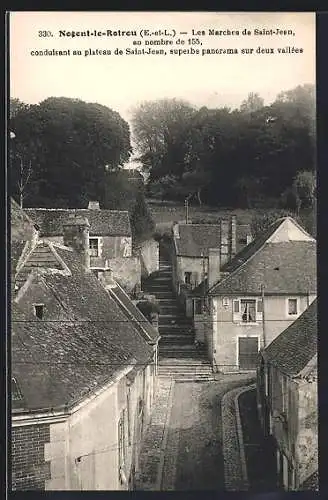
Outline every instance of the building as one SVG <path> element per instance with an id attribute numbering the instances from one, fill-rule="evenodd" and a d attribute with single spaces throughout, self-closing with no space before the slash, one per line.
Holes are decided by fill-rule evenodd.
<path id="1" fill-rule="evenodd" d="M 194 318 L 197 337 L 206 344 L 209 357 L 212 361 L 214 370 L 225 372 L 234 371 L 255 370 L 259 348 L 266 346 L 301 315 L 316 298 L 316 241 L 297 223 L 290 216 L 277 220 L 261 235 L 237 254 L 233 259 L 222 266 L 220 252 L 214 249 L 209 251 L 209 274 L 207 282 L 200 284 L 193 296 L 194 303 L 204 297 L 206 298 L 203 310 L 196 304 Z M 206 295 L 201 291 L 205 288 L 209 289 Z"/>
<path id="2" fill-rule="evenodd" d="M 64 227 L 64 244 L 38 239 L 24 252 L 13 274 L 12 329 L 12 430 L 11 434 L 12 476 L 12 490 L 37 489 L 44 490 L 132 490 L 139 465 L 139 455 L 144 430 L 149 420 L 156 387 L 156 373 L 158 333 L 133 304 L 126 293 L 113 278 L 112 272 L 105 268 L 95 274 L 89 267 L 88 221 L 78 216 Z"/>
<path id="3" fill-rule="evenodd" d="M 191 292 L 208 276 L 209 260 L 209 249 L 215 249 L 220 255 L 220 261 L 222 266 L 227 262 L 231 260 L 236 253 L 238 251 L 251 241 L 251 235 L 249 225 L 237 225 L 236 216 L 228 218 L 222 218 L 218 224 L 175 224 L 172 229 L 173 233 L 172 267 L 173 271 L 173 286 L 180 298 L 188 317 L 193 317 L 193 301 L 191 297 Z"/>
<path id="4" fill-rule="evenodd" d="M 63 243 L 64 239 L 64 225 L 68 222 L 71 217 L 77 216 L 86 217 L 90 225 L 89 236 L 90 266 L 95 270 L 107 267 L 112 268 L 115 277 L 128 292 L 132 292 L 136 289 L 140 289 L 141 285 L 141 265 L 139 255 L 134 255 L 132 247 L 132 235 L 128 211 L 110 210 L 100 209 L 99 202 L 89 202 L 88 209 L 63 209 L 31 208 L 25 209 L 26 214 L 38 225 L 40 238 L 46 238 L 51 242 Z"/>
<path id="5" fill-rule="evenodd" d="M 265 349 L 261 353 L 258 363 L 257 386 L 257 400 L 262 427 L 267 436 L 272 436 L 276 451 L 277 465 L 277 478 L 278 484 L 287 490 L 294 490 L 307 489 L 307 483 L 312 483 L 311 488 L 315 489 L 317 485 L 311 478 L 318 477 L 318 417 L 317 370 L 317 301 L 314 301 L 306 311 L 290 326 L 285 330 Z"/>

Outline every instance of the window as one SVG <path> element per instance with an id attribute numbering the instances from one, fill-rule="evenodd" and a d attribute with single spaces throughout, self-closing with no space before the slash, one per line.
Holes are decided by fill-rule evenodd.
<path id="1" fill-rule="evenodd" d="M 99 257 L 100 255 L 100 242 L 99 238 L 89 238 L 89 244 L 90 256 L 95 257 Z"/>
<path id="2" fill-rule="evenodd" d="M 297 315 L 298 313 L 298 302 L 296 298 L 291 298 L 293 299 L 288 299 L 288 315 Z"/>
<path id="3" fill-rule="evenodd" d="M 42 319 L 43 319 L 44 313 L 44 305 L 42 304 L 34 304 L 34 313 L 37 318 Z"/>
<path id="4" fill-rule="evenodd" d="M 191 283 L 191 279 L 192 273 L 190 272 L 185 272 L 184 275 L 184 280 L 186 285 L 190 285 Z"/>
<path id="5" fill-rule="evenodd" d="M 244 299 L 237 299 L 233 300 L 233 321 L 240 323 L 255 323 L 261 321 L 263 316 L 263 304 L 261 299 L 250 299 L 246 298 Z"/>
<path id="6" fill-rule="evenodd" d="M 243 299 L 239 302 L 241 302 L 241 314 L 242 322 L 256 322 L 256 300 L 252 299 L 251 300 L 245 299 Z"/>

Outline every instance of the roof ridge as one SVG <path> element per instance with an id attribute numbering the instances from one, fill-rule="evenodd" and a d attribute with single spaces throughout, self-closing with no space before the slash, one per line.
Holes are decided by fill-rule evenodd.
<path id="1" fill-rule="evenodd" d="M 265 233 L 268 233 L 266 238 L 262 244 L 260 245 L 258 249 L 254 251 L 251 255 L 227 276 L 220 281 L 213 285 L 211 289 L 207 292 L 210 294 L 212 289 L 218 286 L 219 286 L 224 283 L 232 277 L 238 272 L 247 264 L 263 249 L 266 244 L 268 244 L 267 240 L 272 237 L 275 233 L 281 226 L 281 225 L 286 218 L 286 217 L 282 218 L 279 218 L 272 222 Z M 282 222 L 274 229 L 273 226 L 274 226 L 280 221 Z M 270 233 L 269 229 L 272 225 L 272 231 L 274 231 Z M 250 244 L 254 243 L 255 245 L 256 241 L 257 240 L 253 240 Z M 236 259 L 238 255 L 239 254 L 236 254 Z M 244 248 L 247 248 L 248 244 L 247 246 Z"/>

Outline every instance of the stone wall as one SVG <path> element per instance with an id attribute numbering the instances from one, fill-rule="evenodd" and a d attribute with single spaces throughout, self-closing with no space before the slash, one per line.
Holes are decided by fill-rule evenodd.
<path id="1" fill-rule="evenodd" d="M 11 439 L 11 443 L 12 449 L 11 453 L 12 461 L 12 490 L 44 490 L 46 481 L 50 478 L 50 463 L 45 460 L 45 444 L 50 441 L 50 426 L 47 424 L 27 425 L 12 428 Z"/>
<path id="2" fill-rule="evenodd" d="M 114 279 L 118 281 L 121 286 L 129 293 L 133 292 L 137 288 L 141 288 L 141 266 L 139 257 L 117 257 L 119 258 L 108 259 L 108 265 L 111 270 L 112 268 Z"/>
<path id="3" fill-rule="evenodd" d="M 146 277 L 155 272 L 159 270 L 159 243 L 153 239 L 151 239 L 141 243 L 139 250 L 140 251 L 141 269 L 142 277 Z"/>

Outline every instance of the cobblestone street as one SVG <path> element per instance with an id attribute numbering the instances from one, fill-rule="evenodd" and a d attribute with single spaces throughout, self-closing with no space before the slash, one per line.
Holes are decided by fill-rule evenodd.
<path id="1" fill-rule="evenodd" d="M 229 436 L 229 432 L 223 433 L 223 428 L 221 414 L 221 401 L 224 394 L 236 387 L 246 385 L 252 382 L 250 375 L 224 375 L 218 380 L 210 382 L 193 382 L 173 383 L 169 380 L 159 379 L 158 390 L 156 404 L 143 448 L 141 460 L 141 474 L 138 489 L 143 490 L 225 490 L 223 447 L 223 436 Z M 226 448 L 230 444 L 225 442 Z"/>

